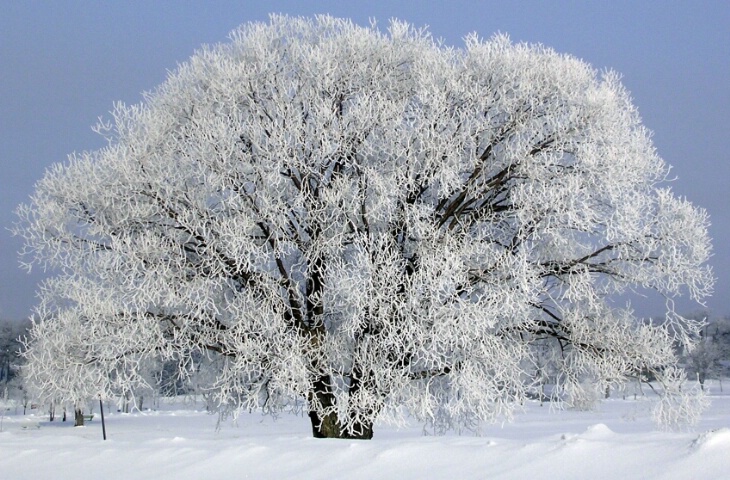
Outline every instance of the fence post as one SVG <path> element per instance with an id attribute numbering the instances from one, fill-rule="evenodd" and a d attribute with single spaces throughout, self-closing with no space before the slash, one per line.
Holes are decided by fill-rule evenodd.
<path id="1" fill-rule="evenodd" d="M 103 402 L 100 394 L 99 396 L 100 405 L 100 409 L 102 428 L 103 436 L 103 440 L 107 439 L 106 435 L 105 424 L 105 419 L 104 415 Z"/>

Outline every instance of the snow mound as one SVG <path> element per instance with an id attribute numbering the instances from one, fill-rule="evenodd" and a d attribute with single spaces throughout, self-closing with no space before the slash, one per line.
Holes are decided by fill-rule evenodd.
<path id="1" fill-rule="evenodd" d="M 594 439 L 601 438 L 605 438 L 610 436 L 615 433 L 606 425 L 602 423 L 598 423 L 587 428 L 585 432 L 582 436 L 585 438 L 590 438 Z"/>
<path id="2" fill-rule="evenodd" d="M 726 428 L 719 428 L 721 429 L 710 430 L 699 435 L 692 443 L 692 448 L 703 449 L 709 449 L 722 448 L 730 450 L 730 429 Z"/>
<path id="3" fill-rule="evenodd" d="M 560 436 L 560 440 L 561 440 L 567 443 L 574 443 L 584 439 L 597 440 L 608 438 L 616 433 L 603 423 L 600 423 L 589 426 L 582 434 L 569 433 L 565 433 Z"/>

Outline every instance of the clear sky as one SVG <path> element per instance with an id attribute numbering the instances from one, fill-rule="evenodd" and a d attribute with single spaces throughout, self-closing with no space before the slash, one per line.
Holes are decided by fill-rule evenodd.
<path id="1" fill-rule="evenodd" d="M 730 1 L 503 1 L 432 0 L 332 1 L 323 0 L 261 1 L 100 1 L 6 1 L 0 7 L 0 281 L 0 318 L 15 319 L 29 315 L 43 271 L 28 274 L 18 268 L 17 252 L 22 245 L 5 230 L 16 220 L 12 210 L 32 193 L 34 184 L 51 164 L 64 161 L 70 152 L 97 149 L 105 142 L 90 130 L 100 116 L 106 116 L 115 102 L 138 103 L 142 92 L 155 88 L 178 63 L 186 60 L 201 44 L 225 41 L 229 32 L 241 23 L 266 20 L 269 13 L 304 15 L 327 13 L 366 25 L 372 17 L 384 26 L 394 17 L 425 27 L 451 45 L 460 46 L 463 36 L 474 31 L 487 38 L 496 32 L 508 33 L 514 41 L 538 42 L 583 59 L 598 68 L 620 71 L 648 128 L 654 131 L 654 142 L 661 156 L 672 166 L 674 192 L 709 210 L 714 248 L 713 266 L 717 279 L 715 294 L 706 305 L 716 315 L 730 314 L 730 79 Z M 654 316 L 664 312 L 660 299 L 640 299 L 631 301 L 639 314 Z M 688 303 L 678 308 L 684 311 L 697 308 Z"/>

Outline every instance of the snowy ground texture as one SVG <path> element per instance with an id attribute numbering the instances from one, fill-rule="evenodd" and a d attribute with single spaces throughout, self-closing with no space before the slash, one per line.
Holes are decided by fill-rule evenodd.
<path id="1" fill-rule="evenodd" d="M 698 425 L 684 432 L 658 432 L 649 419 L 650 401 L 618 398 L 604 402 L 596 412 L 550 411 L 550 407 L 532 403 L 512 423 L 487 427 L 481 437 L 465 435 L 424 436 L 421 426 L 404 429 L 379 426 L 372 441 L 326 440 L 311 439 L 307 418 L 285 415 L 276 421 L 254 414 L 243 416 L 236 425 L 228 421 L 216 429 L 216 417 L 205 413 L 201 405 L 165 404 L 157 411 L 129 414 L 107 413 L 107 441 L 103 441 L 98 413 L 86 427 L 73 428 L 72 422 L 50 421 L 40 413 L 23 416 L 12 409 L 3 416 L 0 437 L 0 478 L 9 480 L 36 479 L 173 479 L 177 480 L 224 479 L 511 479 L 730 479 L 730 395 L 713 388 L 712 405 Z"/>

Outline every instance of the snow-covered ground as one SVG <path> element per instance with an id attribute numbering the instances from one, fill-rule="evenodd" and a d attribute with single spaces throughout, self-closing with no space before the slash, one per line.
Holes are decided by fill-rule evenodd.
<path id="1" fill-rule="evenodd" d="M 311 438 L 307 418 L 285 415 L 275 421 L 257 414 L 245 415 L 235 424 L 226 421 L 216 430 L 217 417 L 205 413 L 201 405 L 165 404 L 157 411 L 129 414 L 107 413 L 107 441 L 103 441 L 98 413 L 86 427 L 73 428 L 72 422 L 50 421 L 44 414 L 21 415 L 12 410 L 5 413 L 0 434 L 0 478 L 10 480 L 35 479 L 107 480 L 112 479 L 155 479 L 198 480 L 207 478 L 226 479 L 523 479 L 730 479 L 730 395 L 715 391 L 712 396 L 712 404 L 698 425 L 684 432 L 659 432 L 649 420 L 650 401 L 618 398 L 604 402 L 596 412 L 552 411 L 533 402 L 509 424 L 486 427 L 482 437 L 468 435 L 424 436 L 421 426 L 399 429 L 380 425 L 373 441 L 319 440 Z"/>

